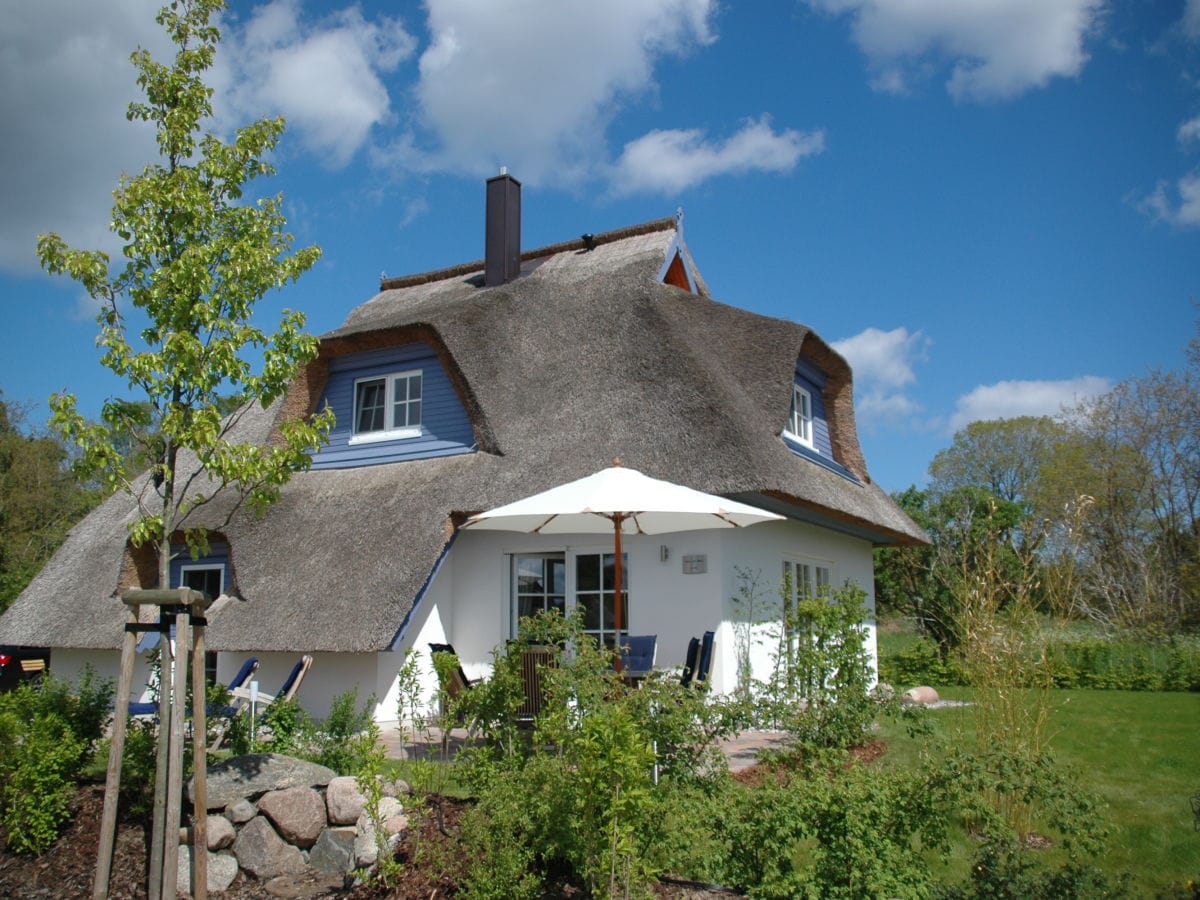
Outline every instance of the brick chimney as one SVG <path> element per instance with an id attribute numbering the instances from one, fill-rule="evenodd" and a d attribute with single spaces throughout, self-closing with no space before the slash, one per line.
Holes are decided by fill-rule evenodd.
<path id="1" fill-rule="evenodd" d="M 486 220 L 484 285 L 488 286 L 501 285 L 514 279 L 519 275 L 521 254 L 520 240 L 521 184 L 502 168 L 499 175 L 489 179 L 486 184 Z"/>

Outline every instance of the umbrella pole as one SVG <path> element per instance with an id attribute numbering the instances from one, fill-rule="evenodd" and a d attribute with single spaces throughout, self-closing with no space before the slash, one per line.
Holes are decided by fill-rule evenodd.
<path id="1" fill-rule="evenodd" d="M 619 637 L 622 626 L 622 586 L 623 576 L 622 553 L 622 518 L 618 515 L 614 519 L 615 527 L 615 548 L 614 571 L 615 582 L 614 595 L 614 619 L 615 641 L 617 653 L 615 661 L 615 670 L 619 675 L 622 670 L 620 654 L 620 642 Z"/>

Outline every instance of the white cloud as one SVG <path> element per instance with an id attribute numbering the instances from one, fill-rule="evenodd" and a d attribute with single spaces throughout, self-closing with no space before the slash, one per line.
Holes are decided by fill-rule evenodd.
<path id="1" fill-rule="evenodd" d="M 1179 227 L 1200 227 L 1200 172 L 1194 172 L 1180 178 L 1173 186 L 1164 181 L 1160 182 L 1153 193 L 1136 201 L 1137 209 L 1154 219 L 1170 223 Z"/>
<path id="2" fill-rule="evenodd" d="M 605 128 L 622 101 L 654 89 L 653 66 L 664 56 L 683 53 L 713 41 L 709 23 L 715 6 L 714 0 L 610 0 L 604 4 L 581 0 L 527 0 L 514 4 L 499 4 L 489 0 L 429 0 L 427 7 L 431 43 L 420 59 L 420 79 L 415 91 L 423 122 L 436 140 L 425 166 L 484 175 L 504 164 L 530 182 L 569 184 L 605 166 Z M 397 143 L 398 160 L 406 166 L 419 165 L 411 139 Z"/>
<path id="3" fill-rule="evenodd" d="M 1087 58 L 1083 45 L 1085 36 L 1095 27 L 1106 0 L 863 0 L 807 0 L 813 7 L 834 13 L 853 14 L 853 36 L 875 72 L 873 83 L 878 89 L 896 92 L 906 90 L 913 72 L 933 64 L 949 63 L 952 68 L 946 87 L 956 99 L 975 100 L 1005 99 L 1047 84 L 1053 77 L 1071 77 L 1078 74 Z"/>
<path id="4" fill-rule="evenodd" d="M 1107 392 L 1112 386 L 1110 380 L 1097 376 L 1083 376 L 1078 378 L 1054 381 L 1035 381 L 1013 380 L 977 387 L 956 401 L 956 410 L 948 423 L 948 430 L 951 434 L 972 422 L 1024 416 L 1053 416 L 1084 400 Z"/>
<path id="5" fill-rule="evenodd" d="M 824 148 L 824 133 L 820 131 L 804 133 L 790 129 L 775 132 L 766 116 L 748 123 L 724 142 L 712 142 L 698 129 L 653 131 L 627 144 L 615 168 L 614 178 L 616 189 L 624 194 L 645 191 L 677 192 L 719 175 L 761 171 L 782 173 L 791 171 L 802 157 L 820 153 Z"/>
<path id="6" fill-rule="evenodd" d="M 222 99 L 237 122 L 281 113 L 306 147 L 332 167 L 343 167 L 368 140 L 372 128 L 388 121 L 391 116 L 389 93 L 380 75 L 391 72 L 415 52 L 416 42 L 398 19 L 383 18 L 376 22 L 366 22 L 357 6 L 344 9 L 315 24 L 302 21 L 298 0 L 277 0 L 255 11 L 243 29 L 231 33 L 222 45 L 217 61 L 224 68 L 219 77 L 227 89 Z"/>
<path id="7" fill-rule="evenodd" d="M 1180 143 L 1185 144 L 1194 141 L 1200 141 L 1200 115 L 1181 125 L 1177 133 L 1177 138 Z M 1200 0 L 1197 0 L 1198 9 L 1200 7 Z"/>
<path id="8" fill-rule="evenodd" d="M 57 231 L 72 245 L 116 251 L 119 243 L 107 232 L 111 195 L 121 171 L 138 171 L 155 152 L 152 129 L 125 121 L 128 103 L 139 96 L 129 55 L 139 45 L 158 53 L 165 42 L 153 17 L 160 0 L 109 0 L 103 3 L 79 3 L 74 0 L 0 0 L 0 18 L 4 23 L 0 49 L 0 119 L 4 124 L 4 140 L 0 142 L 0 196 L 4 197 L 0 226 L 0 266 L 11 272 L 37 271 L 35 248 L 38 233 Z"/>
<path id="9" fill-rule="evenodd" d="M 122 172 L 135 173 L 157 157 L 152 126 L 125 120 L 127 104 L 142 97 L 128 56 L 141 45 L 161 60 L 169 59 L 171 44 L 154 19 L 162 0 L 109 0 L 81 3 L 76 0 L 0 0 L 0 21 L 4 22 L 0 53 L 0 121 L 5 122 L 5 139 L 0 142 L 0 196 L 5 197 L 0 222 L 0 268 L 16 272 L 36 272 L 35 240 L 40 232 L 58 231 L 70 245 L 119 253 L 119 243 L 107 229 L 113 191 Z M 364 143 L 371 128 L 391 115 L 380 73 L 393 70 L 416 46 L 396 19 L 365 22 L 356 6 L 334 14 L 314 26 L 302 23 L 297 2 L 278 0 L 257 10 L 245 24 L 222 22 L 223 40 L 207 80 L 217 91 L 213 102 L 225 125 L 239 125 L 267 114 L 284 114 L 306 147 L 332 165 L 342 164 Z"/>
<path id="10" fill-rule="evenodd" d="M 1185 35 L 1190 39 L 1200 41 L 1200 0 L 1188 0 L 1181 22 L 1181 25 Z"/>
<path id="11" fill-rule="evenodd" d="M 868 428 L 881 421 L 897 421 L 914 417 L 922 408 L 904 389 L 916 382 L 915 364 L 924 360 L 931 341 L 920 331 L 910 333 L 904 326 L 888 331 L 871 327 L 849 338 L 834 342 L 832 346 L 847 359 L 853 370 L 855 385 L 856 411 L 859 422 Z"/>

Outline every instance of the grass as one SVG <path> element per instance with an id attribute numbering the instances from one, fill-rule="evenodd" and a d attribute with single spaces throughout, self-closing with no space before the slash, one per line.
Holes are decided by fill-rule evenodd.
<path id="1" fill-rule="evenodd" d="M 1200 880 L 1200 838 L 1190 806 L 1190 798 L 1200 792 L 1200 694 L 1072 690 L 1059 690 L 1052 693 L 1051 750 L 1058 761 L 1072 771 L 1082 787 L 1101 798 L 1106 805 L 1103 816 L 1112 829 L 1107 852 L 1097 863 L 1112 876 L 1131 872 L 1133 896 L 1156 897 L 1191 880 Z M 972 707 L 953 707 L 928 711 L 937 736 L 953 740 L 971 740 Z M 886 764 L 905 767 L 916 763 L 921 747 L 898 726 L 890 723 L 882 728 L 889 745 Z M 943 697 L 970 700 L 970 688 L 946 688 Z M 970 849 L 963 846 L 950 862 L 952 871 L 964 866 Z"/>

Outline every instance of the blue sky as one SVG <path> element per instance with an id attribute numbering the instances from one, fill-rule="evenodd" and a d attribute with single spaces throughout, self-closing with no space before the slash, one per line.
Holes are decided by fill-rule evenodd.
<path id="1" fill-rule="evenodd" d="M 1200 294 L 1200 0 L 791 0 L 746 4 L 690 0 L 428 0 L 424 3 L 233 2 L 215 72 L 217 131 L 279 113 L 290 122 L 267 191 L 283 191 L 296 241 L 321 245 L 324 259 L 296 285 L 263 302 L 264 317 L 285 306 L 303 310 L 316 334 L 334 328 L 388 276 L 422 271 L 482 257 L 484 179 L 504 165 L 524 183 L 523 246 L 530 248 L 684 211 L 687 242 L 716 299 L 806 324 L 840 349 L 854 365 L 859 428 L 871 474 L 887 491 L 925 482 L 928 462 L 969 420 L 1048 413 L 1154 368 L 1178 368 L 1197 319 Z M 162 52 L 152 0 L 0 0 L 0 197 L 0 308 L 6 335 L 0 378 L 4 399 L 32 404 L 30 421 L 44 421 L 48 394 L 67 388 L 90 414 L 123 389 L 97 362 L 93 313 L 79 287 L 40 273 L 34 252 L 37 233 L 56 229 L 74 246 L 116 249 L 104 226 L 118 173 L 138 170 L 153 157 L 153 135 L 123 119 L 136 88 L 128 56 L 137 44 Z"/>

